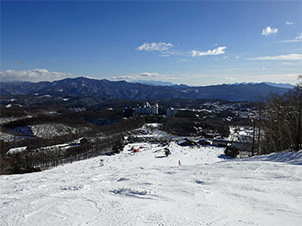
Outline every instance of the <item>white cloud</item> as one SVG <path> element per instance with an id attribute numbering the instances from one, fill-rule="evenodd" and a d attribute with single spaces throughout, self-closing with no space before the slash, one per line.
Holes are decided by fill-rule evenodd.
<path id="1" fill-rule="evenodd" d="M 157 73 L 151 73 L 145 72 L 141 74 L 140 75 L 140 76 L 145 77 L 157 77 L 160 75 Z"/>
<path id="2" fill-rule="evenodd" d="M 111 77 L 111 79 L 116 80 L 125 80 L 129 81 L 141 79 L 156 78 L 161 76 L 160 74 L 153 72 L 154 73 L 146 72 L 142 72 L 144 73 L 136 74 L 124 75 Z"/>
<path id="3" fill-rule="evenodd" d="M 296 39 L 290 40 L 284 40 L 280 42 L 286 43 L 301 42 L 302 42 L 302 33 L 298 33 L 298 35 L 294 38 Z"/>
<path id="4" fill-rule="evenodd" d="M 170 62 L 170 64 L 175 64 L 189 62 L 189 60 L 188 59 L 182 58 L 183 59 L 179 59 L 173 62 Z"/>
<path id="5" fill-rule="evenodd" d="M 261 35 L 267 36 L 270 35 L 275 34 L 279 31 L 278 30 L 277 28 L 272 28 L 269 26 L 267 26 L 267 27 L 263 29 Z"/>
<path id="6" fill-rule="evenodd" d="M 157 43 L 153 42 L 154 43 L 145 43 L 140 46 L 136 48 L 136 50 L 141 51 L 149 51 L 147 52 L 155 51 L 164 52 L 162 51 L 167 51 L 172 47 L 174 46 L 170 43 L 161 42 Z"/>
<path id="7" fill-rule="evenodd" d="M 295 23 L 288 21 L 286 21 L 285 24 L 288 25 L 293 25 Z"/>
<path id="8" fill-rule="evenodd" d="M 295 39 L 295 40 L 300 41 L 302 41 L 302 33 L 298 34 L 298 35 Z"/>
<path id="9" fill-rule="evenodd" d="M 219 47 L 215 49 L 206 51 L 207 52 L 196 51 L 198 50 L 192 50 L 192 57 L 201 56 L 216 55 L 224 54 L 225 53 L 225 49 L 228 47 L 223 46 L 221 47 Z"/>
<path id="10" fill-rule="evenodd" d="M 117 76 L 111 77 L 111 79 L 116 80 L 130 80 L 135 79 L 138 77 L 136 76 L 127 75 L 125 76 Z"/>
<path id="11" fill-rule="evenodd" d="M 297 62 L 293 61 L 290 61 L 292 62 L 286 61 L 288 62 L 282 62 L 278 63 L 281 65 L 290 66 L 296 66 L 302 64 L 298 61 L 299 62 L 295 61 Z"/>
<path id="12" fill-rule="evenodd" d="M 248 60 L 302 60 L 302 54 L 289 54 L 285 55 L 271 56 L 256 57 L 254 58 L 248 58 Z"/>
<path id="13" fill-rule="evenodd" d="M 224 79 L 229 80 L 233 81 L 237 79 L 233 77 L 227 77 Z"/>
<path id="14" fill-rule="evenodd" d="M 176 56 L 180 56 L 184 57 L 193 56 L 191 57 L 201 56 L 216 55 L 225 54 L 225 49 L 228 47 L 224 46 L 218 47 L 212 50 L 204 51 L 193 50 L 189 52 L 187 51 L 175 49 L 173 45 L 170 43 L 161 42 L 157 43 L 154 42 L 150 43 L 144 43 L 140 46 L 135 49 L 138 51 L 145 51 L 149 52 L 156 51 L 160 53 L 160 56 L 165 57 L 173 55 Z M 183 59 L 179 61 L 176 62 L 184 62 L 188 61 L 187 59 Z M 217 46 L 216 42 L 214 45 Z M 223 58 L 226 59 L 227 57 Z"/>
<path id="15" fill-rule="evenodd" d="M 58 80 L 66 78 L 74 77 L 71 73 L 55 72 L 49 72 L 48 70 L 44 69 L 34 69 L 30 70 L 20 70 L 22 71 L 9 70 L 2 72 L 0 72 L 0 80 L 3 81 L 28 81 L 32 82 L 47 81 L 51 81 Z"/>

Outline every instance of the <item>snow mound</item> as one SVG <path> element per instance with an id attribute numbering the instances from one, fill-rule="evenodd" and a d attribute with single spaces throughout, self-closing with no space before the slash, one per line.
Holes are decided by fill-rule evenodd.
<path id="1" fill-rule="evenodd" d="M 296 165 L 302 165 L 302 151 L 298 151 L 300 152 L 289 152 L 273 153 L 268 155 L 258 156 L 253 157 L 249 158 L 241 159 L 244 161 L 265 161 L 278 162 L 291 164 Z"/>
<path id="2" fill-rule="evenodd" d="M 141 199 L 148 198 L 149 198 L 148 195 L 150 192 L 146 190 L 142 190 L 127 188 L 124 187 L 119 189 L 113 190 L 111 192 L 117 195 L 122 195 L 130 197 L 141 198 Z"/>
<path id="3" fill-rule="evenodd" d="M 61 187 L 61 190 L 66 191 L 77 191 L 83 189 L 83 186 L 81 185 L 77 186 L 67 186 Z"/>

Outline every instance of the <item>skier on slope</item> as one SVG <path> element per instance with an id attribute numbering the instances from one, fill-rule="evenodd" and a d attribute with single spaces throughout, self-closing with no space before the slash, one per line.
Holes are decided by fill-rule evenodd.
<path id="1" fill-rule="evenodd" d="M 180 167 L 181 165 L 181 161 L 179 159 L 178 164 Z"/>

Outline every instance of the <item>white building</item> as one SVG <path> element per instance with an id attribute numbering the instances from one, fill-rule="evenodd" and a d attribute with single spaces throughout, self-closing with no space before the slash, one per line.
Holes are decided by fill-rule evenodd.
<path id="1" fill-rule="evenodd" d="M 177 113 L 177 109 L 173 108 L 174 107 L 170 107 L 167 109 L 166 116 L 167 117 L 171 117 L 169 118 L 175 117 L 176 113 Z"/>
<path id="2" fill-rule="evenodd" d="M 135 112 L 138 114 L 147 115 L 149 115 L 154 114 L 152 115 L 158 114 L 158 109 L 159 107 L 157 103 L 153 106 L 149 105 L 151 104 L 147 102 L 145 102 L 143 107 L 138 105 L 135 109 Z"/>

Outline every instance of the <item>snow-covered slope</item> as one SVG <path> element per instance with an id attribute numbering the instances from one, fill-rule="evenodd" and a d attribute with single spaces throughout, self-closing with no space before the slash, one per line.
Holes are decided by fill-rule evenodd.
<path id="1" fill-rule="evenodd" d="M 66 165 L 47 171 L 23 175 L 10 175 L 0 176 L 0 219 L 1 225 L 119 225 L 256 225 L 301 225 L 302 213 L 302 152 L 289 154 L 285 158 L 279 157 L 283 153 L 262 157 L 256 157 L 248 159 L 232 160 L 223 158 L 223 149 L 209 147 L 199 148 L 181 147 L 173 143 L 168 147 L 172 153 L 168 158 L 164 157 L 163 147 L 153 144 L 142 143 L 126 146 L 123 153 L 119 155 L 106 157 L 100 157 Z M 139 153 L 134 153 L 130 150 L 132 146 L 139 149 Z M 177 166 L 180 159 L 182 166 Z M 281 158 L 283 162 L 276 162 Z M 294 158 L 295 162 L 290 164 Z"/>
<path id="2" fill-rule="evenodd" d="M 65 135 L 70 134 L 75 134 L 81 131 L 81 132 L 86 131 L 89 129 L 85 127 L 75 128 L 65 125 L 61 123 L 44 123 L 46 124 L 31 125 L 30 127 L 33 133 L 36 137 L 45 138 L 53 138 L 53 137 Z"/>

